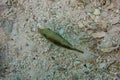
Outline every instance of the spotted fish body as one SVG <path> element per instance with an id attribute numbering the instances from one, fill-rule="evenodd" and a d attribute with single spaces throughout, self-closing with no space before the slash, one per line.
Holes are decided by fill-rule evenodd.
<path id="1" fill-rule="evenodd" d="M 42 29 L 38 28 L 38 32 L 42 34 L 40 35 L 42 35 L 47 39 L 53 43 L 57 45 L 68 49 L 77 51 L 82 53 L 84 52 L 75 48 L 66 40 L 60 35 L 57 33 L 49 29 L 50 28 Z"/>

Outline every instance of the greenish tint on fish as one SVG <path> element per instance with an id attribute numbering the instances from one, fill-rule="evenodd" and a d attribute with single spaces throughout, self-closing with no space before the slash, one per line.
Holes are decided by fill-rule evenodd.
<path id="1" fill-rule="evenodd" d="M 38 28 L 38 32 L 42 34 L 40 35 L 42 35 L 48 40 L 57 45 L 68 49 L 77 51 L 81 53 L 85 53 L 84 52 L 80 50 L 75 48 L 66 40 L 60 35 L 57 33 L 53 31 L 48 28 L 42 29 Z"/>

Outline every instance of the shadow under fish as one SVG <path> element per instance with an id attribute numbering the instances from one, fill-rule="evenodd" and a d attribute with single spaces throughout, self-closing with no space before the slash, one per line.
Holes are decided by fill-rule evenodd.
<path id="1" fill-rule="evenodd" d="M 66 40 L 60 35 L 57 33 L 53 31 L 48 28 L 42 29 L 38 28 L 38 32 L 42 34 L 40 35 L 42 35 L 48 40 L 57 45 L 68 49 L 77 51 L 81 53 L 85 53 L 84 52 L 80 50 L 75 48 Z"/>

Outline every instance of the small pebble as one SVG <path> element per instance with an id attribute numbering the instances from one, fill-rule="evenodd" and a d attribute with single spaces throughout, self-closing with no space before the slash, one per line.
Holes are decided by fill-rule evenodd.
<path id="1" fill-rule="evenodd" d="M 107 65 L 106 63 L 100 63 L 99 66 L 99 68 L 104 69 L 108 66 Z"/>
<path id="2" fill-rule="evenodd" d="M 52 56 L 51 59 L 54 60 L 55 60 L 55 57 Z"/>
<path id="3" fill-rule="evenodd" d="M 31 30 L 33 32 L 37 31 L 36 30 L 35 27 L 32 27 Z"/>
<path id="4" fill-rule="evenodd" d="M 89 29 L 96 30 L 97 29 L 99 25 L 98 24 L 94 22 L 89 22 L 91 23 L 87 23 L 89 24 L 87 25 Z"/>
<path id="5" fill-rule="evenodd" d="M 43 29 L 44 29 L 44 25 L 43 27 L 40 22 L 39 24 L 38 22 L 37 27 Z"/>
<path id="6" fill-rule="evenodd" d="M 92 34 L 93 38 L 101 38 L 105 36 L 105 32 L 97 32 Z"/>
<path id="7" fill-rule="evenodd" d="M 117 8 L 116 13 L 120 14 L 120 9 L 118 9 Z"/>
<path id="8" fill-rule="evenodd" d="M 116 75 L 119 79 L 120 77 L 120 73 L 117 73 Z"/>
<path id="9" fill-rule="evenodd" d="M 95 9 L 93 14 L 97 16 L 100 15 L 100 10 L 99 9 Z"/>
<path id="10" fill-rule="evenodd" d="M 63 34 L 64 33 L 64 29 L 60 29 L 59 34 Z"/>
<path id="11" fill-rule="evenodd" d="M 1 25 L 2 26 L 5 33 L 5 34 L 10 35 L 13 29 L 13 27 L 14 21 L 5 19 L 3 19 Z"/>
<path id="12" fill-rule="evenodd" d="M 84 24 L 83 23 L 79 21 L 78 24 L 79 28 L 84 28 Z"/>

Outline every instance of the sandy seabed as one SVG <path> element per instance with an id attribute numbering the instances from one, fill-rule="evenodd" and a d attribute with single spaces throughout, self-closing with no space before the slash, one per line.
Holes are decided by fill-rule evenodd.
<path id="1" fill-rule="evenodd" d="M 0 80 L 120 80 L 120 0 L 0 0 Z M 83 51 L 84 51 L 84 54 L 57 46 L 53 44 L 42 36 L 38 31 L 38 28 L 49 28 L 59 34 L 64 38 L 70 42 L 74 47 Z"/>

